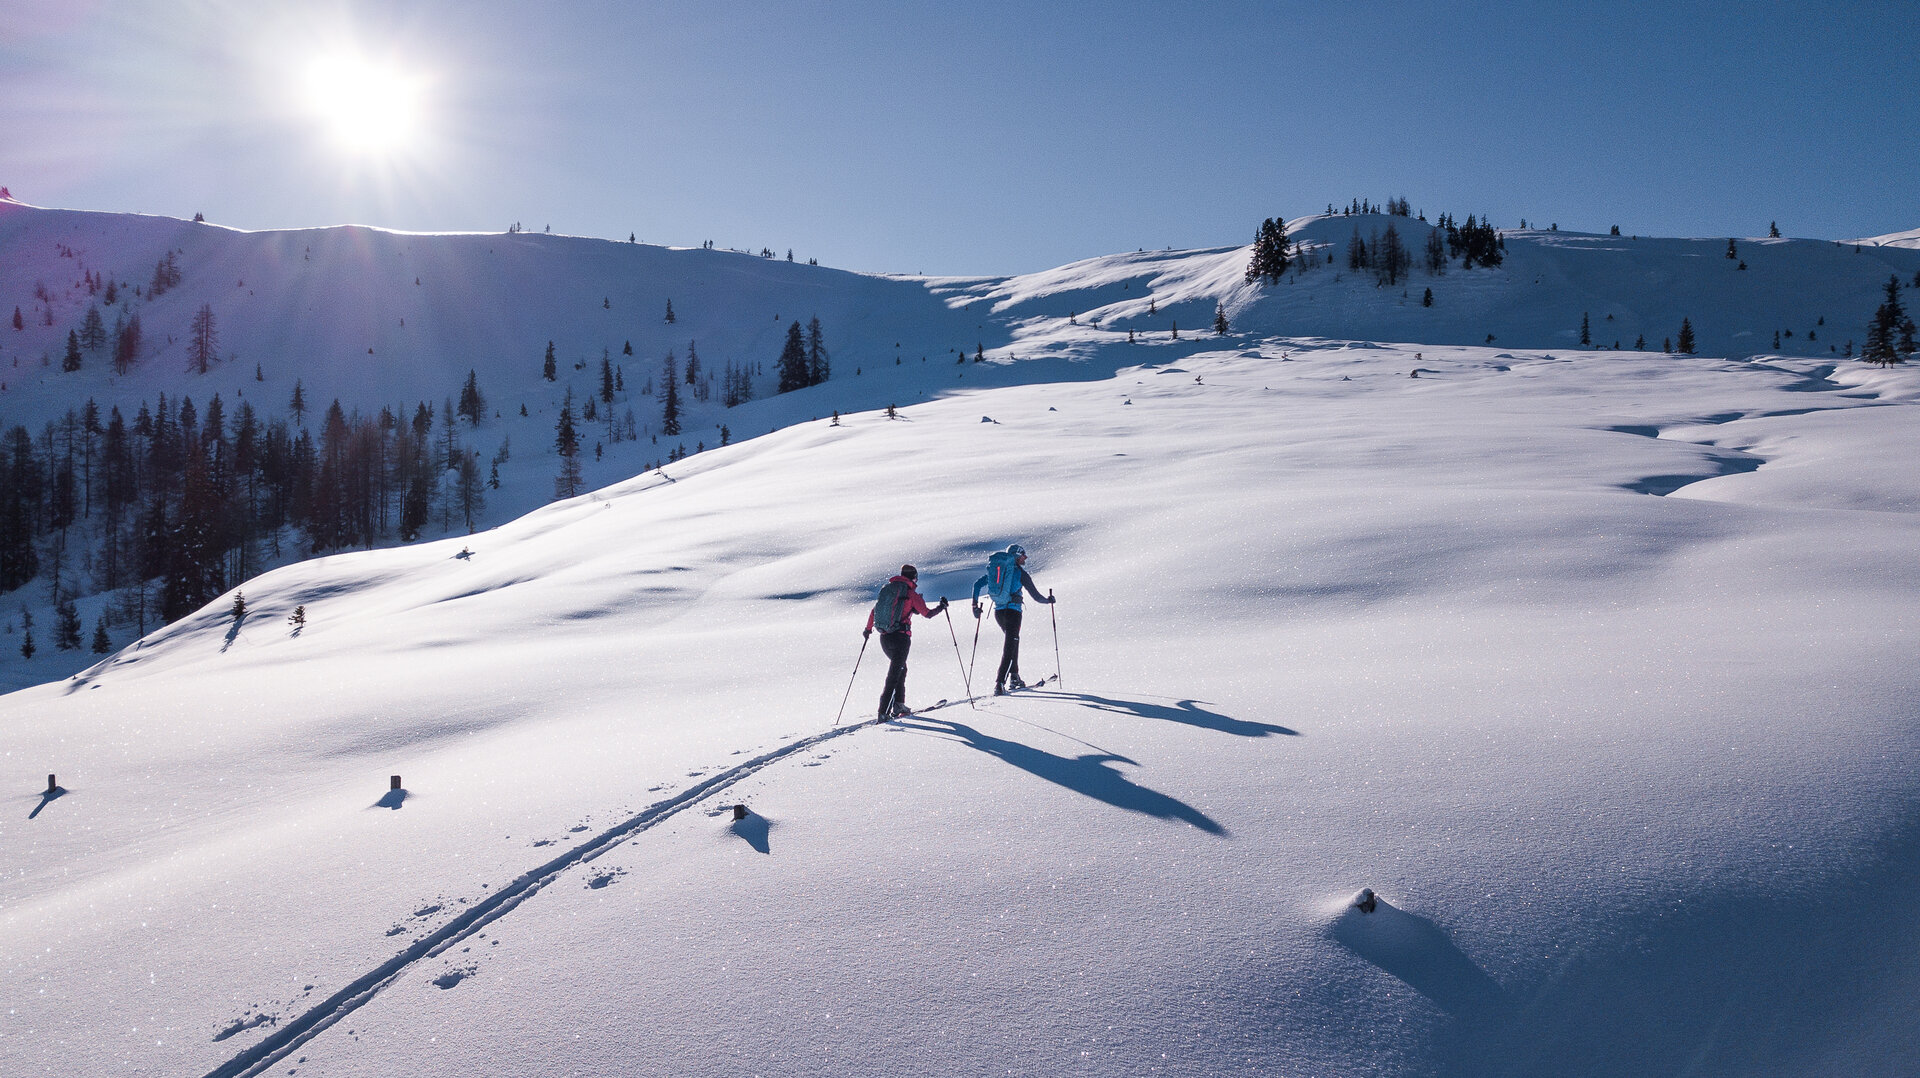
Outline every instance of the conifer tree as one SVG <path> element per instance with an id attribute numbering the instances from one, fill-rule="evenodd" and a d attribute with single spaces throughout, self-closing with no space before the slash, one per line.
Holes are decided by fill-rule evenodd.
<path id="1" fill-rule="evenodd" d="M 80 370 L 82 365 L 82 355 L 77 332 L 70 329 L 61 368 L 63 372 L 74 372 Z"/>
<path id="2" fill-rule="evenodd" d="M 783 393 L 807 387 L 810 383 L 806 348 L 800 324 L 795 320 L 790 325 L 783 349 L 778 361 L 779 379 L 777 391 Z"/>
<path id="3" fill-rule="evenodd" d="M 670 351 L 664 362 L 662 382 L 663 388 L 662 434 L 675 437 L 681 433 L 679 392 L 675 358 Z"/>
<path id="4" fill-rule="evenodd" d="M 806 331 L 807 341 L 807 377 L 809 385 L 819 385 L 829 380 L 830 374 L 829 354 L 824 343 L 824 333 L 819 319 L 816 315 L 811 318 Z"/>
<path id="5" fill-rule="evenodd" d="M 1412 259 L 1394 224 L 1389 221 L 1384 232 L 1380 234 L 1370 257 L 1379 283 L 1385 285 L 1395 285 L 1410 272 Z"/>
<path id="6" fill-rule="evenodd" d="M 1214 329 L 1217 335 L 1223 336 L 1229 332 L 1230 326 L 1225 313 L 1223 301 L 1216 301 L 1216 310 L 1214 324 Z"/>
<path id="7" fill-rule="evenodd" d="M 144 342 L 139 314 L 131 314 L 114 335 L 113 364 L 116 373 L 123 375 L 129 372 L 139 360 Z"/>
<path id="8" fill-rule="evenodd" d="M 1678 352 L 1685 354 L 1695 354 L 1695 344 L 1694 331 L 1689 319 L 1684 317 L 1678 336 Z"/>
<path id="9" fill-rule="evenodd" d="M 1589 315 L 1587 312 L 1583 312 L 1582 320 L 1580 328 L 1580 339 L 1579 343 L 1583 346 L 1590 346 L 1591 342 Z"/>
<path id="10" fill-rule="evenodd" d="M 556 436 L 555 445 L 561 459 L 561 469 L 555 480 L 555 498 L 569 498 L 578 495 L 582 484 L 582 476 L 578 459 L 579 441 L 572 415 L 572 395 L 570 387 L 566 392 L 556 425 Z"/>
<path id="11" fill-rule="evenodd" d="M 1271 285 L 1277 283 L 1290 265 L 1289 243 L 1283 219 L 1275 217 L 1265 220 L 1257 230 L 1253 253 L 1244 278 L 1249 283 L 1259 280 Z"/>
<path id="12" fill-rule="evenodd" d="M 485 399 L 477 384 L 477 372 L 470 368 L 469 375 L 461 391 L 458 406 L 458 414 L 469 420 L 470 426 L 477 427 L 481 421 L 486 405 Z"/>
<path id="13" fill-rule="evenodd" d="M 64 597 L 56 606 L 55 644 L 57 649 L 63 651 L 77 650 L 82 646 L 81 623 L 76 606 L 70 597 Z"/>
<path id="14" fill-rule="evenodd" d="M 97 305 L 90 305 L 79 335 L 80 343 L 89 351 L 97 351 L 106 343 L 107 335 L 103 320 Z"/>
<path id="15" fill-rule="evenodd" d="M 1429 230 L 1425 243 L 1424 254 L 1425 268 L 1430 275 L 1444 275 L 1447 263 L 1446 250 L 1442 231 L 1437 227 Z"/>
<path id="16" fill-rule="evenodd" d="M 1771 222 L 1769 228 L 1769 238 L 1780 238 L 1781 234 L 1779 230 L 1776 222 Z"/>
<path id="17" fill-rule="evenodd" d="M 544 357 L 542 373 L 544 378 L 551 382 L 557 380 L 557 366 L 554 341 L 550 340 L 547 344 Z"/>
<path id="18" fill-rule="evenodd" d="M 1890 276 L 1885 288 L 1885 298 L 1868 324 L 1859 356 L 1862 361 L 1884 366 L 1902 362 L 1902 343 L 1908 344 L 1904 351 L 1911 352 L 1911 330 L 1907 331 L 1907 341 L 1903 343 L 1898 335 L 1909 321 L 1899 297 L 1900 284 L 1897 276 Z"/>
<path id="19" fill-rule="evenodd" d="M 670 298 L 666 303 L 666 308 L 664 317 L 664 321 L 669 324 L 676 323 L 676 318 Z"/>
<path id="20" fill-rule="evenodd" d="M 106 655 L 112 650 L 110 638 L 103 620 L 97 619 L 91 643 L 91 649 L 94 654 Z"/>
<path id="21" fill-rule="evenodd" d="M 188 370 L 205 375 L 211 364 L 217 357 L 217 332 L 215 318 L 209 304 L 203 303 L 195 314 L 190 324 L 187 348 Z"/>

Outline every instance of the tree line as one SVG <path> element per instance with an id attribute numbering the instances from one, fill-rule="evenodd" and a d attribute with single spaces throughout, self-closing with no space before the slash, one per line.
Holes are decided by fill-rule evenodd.
<path id="1" fill-rule="evenodd" d="M 458 423 L 478 424 L 483 404 L 471 373 L 459 407 L 422 401 L 412 409 L 383 407 L 376 416 L 348 411 L 335 399 L 312 430 L 299 420 L 305 409 L 296 384 L 295 421 L 261 415 L 244 399 L 230 413 L 218 393 L 202 409 L 189 397 L 141 404 L 130 420 L 115 406 L 103 414 L 93 399 L 35 433 L 16 424 L 0 440 L 0 593 L 45 577 L 57 607 L 95 589 L 121 592 L 115 614 L 145 630 L 149 620 L 169 621 L 190 612 L 262 568 L 264 557 L 280 557 L 289 541 L 312 553 L 371 545 L 392 535 L 405 542 L 420 536 L 437 514 L 443 527 L 474 525 L 506 450 L 494 456 L 495 475 L 483 478 L 477 452 L 462 444 Z"/>

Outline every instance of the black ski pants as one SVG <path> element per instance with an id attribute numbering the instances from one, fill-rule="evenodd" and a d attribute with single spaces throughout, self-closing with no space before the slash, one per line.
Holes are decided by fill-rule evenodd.
<path id="1" fill-rule="evenodd" d="M 905 706 L 904 691 L 907 669 L 907 660 L 912 640 L 909 632 L 880 633 L 881 650 L 891 661 L 879 703 L 878 716 L 884 719 L 890 717 L 896 708 Z"/>
<path id="2" fill-rule="evenodd" d="M 1018 664 L 1019 636 L 1022 619 L 1022 610 L 1014 608 L 1000 608 L 995 611 L 994 617 L 1004 634 L 1003 652 L 998 667 L 995 685 L 1000 686 L 1005 684 L 1010 674 L 1015 679 L 1019 678 Z"/>

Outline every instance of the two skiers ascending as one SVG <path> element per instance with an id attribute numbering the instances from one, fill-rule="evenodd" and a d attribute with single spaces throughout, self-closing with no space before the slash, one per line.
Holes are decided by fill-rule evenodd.
<path id="1" fill-rule="evenodd" d="M 1003 630 L 1005 641 L 996 676 L 994 695 L 1027 687 L 1018 670 L 1019 637 L 1022 615 L 1021 592 L 1023 588 L 1037 602 L 1050 605 L 1055 600 L 1049 595 L 1042 595 L 1025 569 L 1026 552 L 1020 544 L 1012 544 L 1004 551 L 989 556 L 987 572 L 974 584 L 972 607 L 976 620 L 983 614 L 979 596 L 984 588 L 995 607 L 995 620 Z"/>
<path id="2" fill-rule="evenodd" d="M 905 702 L 904 693 L 908 654 L 911 646 L 910 617 L 916 613 L 924 617 L 934 617 L 948 609 L 947 599 L 942 598 L 937 608 L 929 608 L 917 590 L 917 569 L 908 563 L 882 587 L 863 633 L 864 637 L 879 629 L 881 648 L 891 662 L 879 704 L 878 717 L 882 721 L 911 713 Z"/>

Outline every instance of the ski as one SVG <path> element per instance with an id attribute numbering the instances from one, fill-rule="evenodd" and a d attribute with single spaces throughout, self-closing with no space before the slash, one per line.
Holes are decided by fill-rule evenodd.
<path id="1" fill-rule="evenodd" d="M 912 710 L 908 714 L 889 718 L 877 718 L 871 722 L 875 725 L 879 725 L 896 719 L 904 719 L 949 707 L 969 704 L 979 701 L 982 697 L 965 697 L 961 698 L 943 698 L 930 705 Z"/>
<path id="2" fill-rule="evenodd" d="M 1028 683 L 1018 689 L 1010 688 L 1000 695 L 1012 695 L 1040 688 L 1058 680 L 1058 674 L 1045 676 L 1037 681 Z"/>

